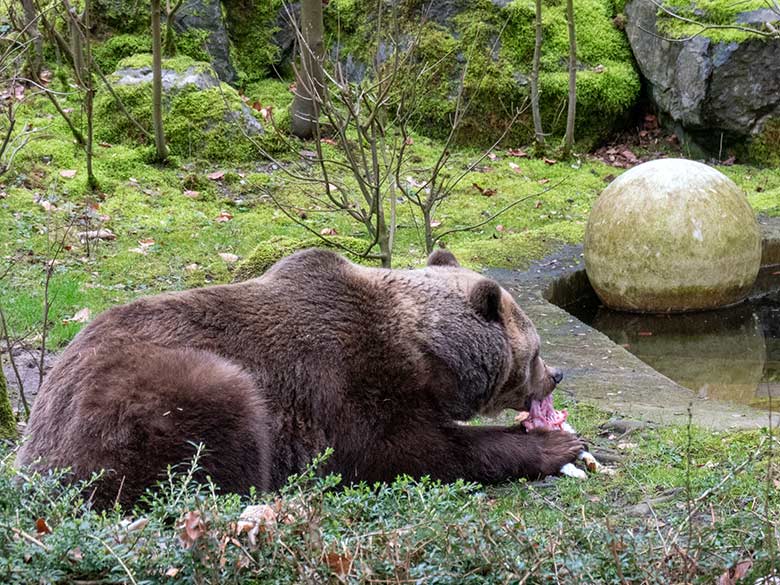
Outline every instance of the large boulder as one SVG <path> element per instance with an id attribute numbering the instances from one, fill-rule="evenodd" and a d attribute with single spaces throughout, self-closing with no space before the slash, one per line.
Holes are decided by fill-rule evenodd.
<path id="1" fill-rule="evenodd" d="M 604 190 L 592 208 L 585 231 L 584 254 L 587 275 L 595 291 L 606 306 L 619 310 L 662 313 L 709 309 L 736 303 L 745 297 L 755 282 L 761 262 L 761 236 L 754 214 L 743 192 L 727 177 L 718 171 L 701 163 L 680 159 L 663 159 L 642 164 L 621 175 Z"/>
<path id="2" fill-rule="evenodd" d="M 176 12 L 174 26 L 178 32 L 196 30 L 205 31 L 205 46 L 211 58 L 211 63 L 221 80 L 231 84 L 236 78 L 236 72 L 230 58 L 230 41 L 225 21 L 223 17 L 221 0 L 185 0 L 177 12 Z"/>
<path id="3" fill-rule="evenodd" d="M 698 154 L 709 154 L 725 158 L 731 153 L 743 154 L 767 163 L 780 162 L 780 38 L 766 38 L 737 31 L 727 34 L 720 29 L 695 35 L 684 23 L 659 10 L 655 2 L 648 0 L 633 0 L 626 5 L 626 30 L 635 58 L 647 83 L 652 100 L 671 123 L 680 138 Z M 771 10 L 738 13 L 732 16 L 736 23 L 760 28 L 764 21 L 779 21 L 780 16 Z M 700 10 L 690 16 L 707 24 L 708 15 Z"/>
<path id="4" fill-rule="evenodd" d="M 163 60 L 162 80 L 163 90 L 163 123 L 170 150 L 174 154 L 211 160 L 251 160 L 258 155 L 252 141 L 263 141 L 266 137 L 264 129 L 255 112 L 246 106 L 234 88 L 220 81 L 207 63 L 197 62 L 185 57 Z M 138 123 L 147 130 L 151 131 L 152 78 L 151 55 L 141 54 L 121 61 L 111 80 L 114 91 Z M 99 140 L 110 142 L 129 141 L 148 145 L 150 137 L 119 111 L 113 96 L 105 90 L 100 90 L 95 103 L 96 135 Z"/>

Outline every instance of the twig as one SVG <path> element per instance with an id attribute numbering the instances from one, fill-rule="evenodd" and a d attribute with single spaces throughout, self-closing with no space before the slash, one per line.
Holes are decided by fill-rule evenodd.
<path id="1" fill-rule="evenodd" d="M 108 543 L 96 536 L 91 534 L 87 534 L 87 536 L 97 541 L 103 545 L 109 552 L 119 563 L 124 570 L 133 585 L 138 585 L 130 570 L 121 558 L 111 547 Z"/>
<path id="2" fill-rule="evenodd" d="M 523 197 L 507 205 L 483 221 L 470 226 L 448 230 L 440 234 L 434 239 L 434 243 L 440 240 L 445 236 L 454 233 L 474 230 L 492 221 L 510 209 L 523 202 L 529 199 L 540 196 L 558 187 L 562 184 L 567 181 L 569 177 L 565 177 L 565 178 L 539 192 Z"/>

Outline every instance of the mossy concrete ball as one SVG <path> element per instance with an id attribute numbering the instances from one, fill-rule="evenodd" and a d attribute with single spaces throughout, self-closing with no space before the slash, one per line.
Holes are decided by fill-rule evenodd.
<path id="1" fill-rule="evenodd" d="M 603 191 L 592 209 L 585 231 L 585 265 L 590 282 L 603 303 L 613 309 L 638 312 L 664 313 L 709 309 L 734 304 L 745 298 L 755 281 L 760 266 L 761 238 L 756 218 L 744 194 L 728 177 L 707 165 L 682 159 L 662 159 L 641 164 L 618 177 Z"/>

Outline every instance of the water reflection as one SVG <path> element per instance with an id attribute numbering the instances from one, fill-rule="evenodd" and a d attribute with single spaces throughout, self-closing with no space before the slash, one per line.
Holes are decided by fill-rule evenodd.
<path id="1" fill-rule="evenodd" d="M 601 306 L 595 294 L 584 303 L 566 307 L 575 317 L 601 331 L 655 369 L 681 385 L 691 389 L 703 398 L 735 401 L 757 407 L 780 410 L 780 290 L 758 300 L 751 301 L 729 309 L 696 313 L 671 315 L 644 315 L 611 311 Z"/>

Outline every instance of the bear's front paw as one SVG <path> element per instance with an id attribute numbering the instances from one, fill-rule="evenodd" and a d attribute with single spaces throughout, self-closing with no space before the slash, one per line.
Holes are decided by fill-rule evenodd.
<path id="1" fill-rule="evenodd" d="M 563 466 L 576 460 L 578 456 L 585 448 L 583 441 L 577 436 L 571 433 L 563 431 L 547 431 L 545 432 L 532 433 L 539 439 L 539 465 L 540 475 L 543 476 L 558 474 Z"/>

